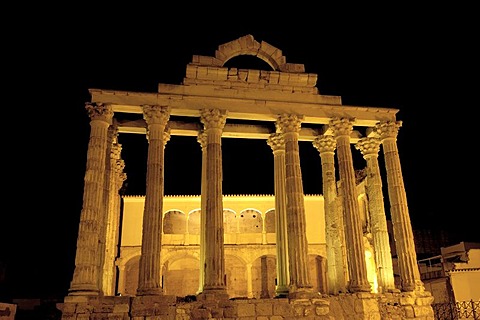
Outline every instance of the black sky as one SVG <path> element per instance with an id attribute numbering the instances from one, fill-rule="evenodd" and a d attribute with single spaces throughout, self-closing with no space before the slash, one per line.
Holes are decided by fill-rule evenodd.
<path id="1" fill-rule="evenodd" d="M 397 118 L 404 122 L 397 138 L 410 215 L 415 226 L 427 226 L 462 232 L 466 241 L 480 241 L 476 225 L 477 197 L 476 113 L 478 90 L 472 83 L 476 82 L 478 66 L 468 8 L 375 8 L 366 8 L 361 12 L 339 8 L 329 10 L 287 9 L 281 14 L 269 12 L 253 14 L 247 10 L 216 14 L 172 16 L 166 11 L 134 10 L 124 6 L 121 13 L 73 6 L 65 15 L 46 14 L 40 18 L 19 20 L 29 29 L 15 28 L 5 36 L 4 77 L 8 84 L 4 92 L 4 174 L 6 178 L 0 236 L 0 260 L 6 268 L 6 278 L 0 284 L 0 298 L 65 295 L 73 272 L 77 230 L 82 203 L 83 185 L 90 122 L 83 104 L 90 100 L 88 88 L 156 92 L 158 83 L 181 84 L 192 55 L 213 56 L 218 46 L 249 34 L 282 50 L 287 62 L 304 64 L 306 72 L 318 74 L 317 86 L 321 95 L 340 95 L 344 105 L 374 106 L 400 109 Z M 224 194 L 273 194 L 273 157 L 268 146 L 263 142 L 224 139 Z M 202 157 L 195 138 L 172 137 L 166 147 L 165 194 L 199 194 L 200 163 L 191 160 Z M 137 152 L 127 152 L 147 143 L 141 136 L 119 138 L 124 147 L 129 194 L 141 193 L 144 172 L 135 170 L 129 163 L 142 163 L 144 155 Z M 304 193 L 321 193 L 321 172 L 318 152 L 310 146 L 301 144 Z M 196 177 L 194 181 L 187 180 L 186 176 Z"/>

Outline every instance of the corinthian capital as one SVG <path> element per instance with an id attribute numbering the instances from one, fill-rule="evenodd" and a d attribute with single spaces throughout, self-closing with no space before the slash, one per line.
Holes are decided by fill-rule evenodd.
<path id="1" fill-rule="evenodd" d="M 206 131 L 200 131 L 197 137 L 197 142 L 201 145 L 202 151 L 207 145 L 207 136 L 205 132 Z"/>
<path id="2" fill-rule="evenodd" d="M 170 141 L 171 137 L 171 131 L 170 126 L 167 125 L 164 130 L 163 135 L 164 146 L 168 141 Z"/>
<path id="3" fill-rule="evenodd" d="M 283 135 L 284 134 L 278 133 L 272 133 L 267 140 L 267 143 L 271 148 L 274 152 L 278 150 L 284 150 L 285 148 L 285 141 Z"/>
<path id="4" fill-rule="evenodd" d="M 143 112 L 144 120 L 146 121 L 147 125 L 158 124 L 164 125 L 168 122 L 170 115 L 170 108 L 166 106 L 152 105 L 143 105 L 142 108 L 143 108 Z"/>
<path id="5" fill-rule="evenodd" d="M 300 131 L 301 127 L 301 122 L 303 121 L 304 117 L 299 115 L 291 114 L 282 114 L 277 117 L 277 120 L 276 125 L 279 131 L 283 133 L 295 132 L 297 133 Z"/>
<path id="6" fill-rule="evenodd" d="M 355 148 L 361 152 L 364 156 L 372 156 L 370 155 L 378 156 L 378 155 L 380 148 L 381 141 L 379 138 L 371 137 L 361 138 L 355 145 Z"/>
<path id="7" fill-rule="evenodd" d="M 331 129 L 332 129 L 335 137 L 341 136 L 345 136 L 345 135 L 350 137 L 350 135 L 353 130 L 353 125 L 354 119 L 342 118 L 334 118 L 332 119 L 331 119 L 329 124 Z"/>
<path id="8" fill-rule="evenodd" d="M 112 124 L 113 114 L 113 110 L 111 105 L 109 104 L 97 103 L 93 103 L 87 102 L 85 105 L 88 114 L 92 121 L 93 120 L 97 120 L 104 121 L 110 124 L 111 125 Z"/>
<path id="9" fill-rule="evenodd" d="M 402 121 L 383 121 L 385 122 L 380 122 L 376 124 L 375 128 L 375 132 L 379 135 L 382 140 L 384 139 L 391 138 L 396 139 L 399 129 L 402 125 Z"/>
<path id="10" fill-rule="evenodd" d="M 314 138 L 316 139 L 312 142 L 314 146 L 319 152 L 320 154 L 327 153 L 333 153 L 336 147 L 336 141 L 332 136 L 328 135 L 324 135 Z"/>
<path id="11" fill-rule="evenodd" d="M 205 129 L 210 129 L 214 128 L 219 129 L 223 129 L 226 123 L 227 114 L 227 110 L 213 109 L 203 109 L 201 112 L 201 116 L 200 120 L 204 125 Z"/>

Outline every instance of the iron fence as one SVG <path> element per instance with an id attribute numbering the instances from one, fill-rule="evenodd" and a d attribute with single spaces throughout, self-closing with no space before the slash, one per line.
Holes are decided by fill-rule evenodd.
<path id="1" fill-rule="evenodd" d="M 444 303 L 437 303 L 432 304 L 433 310 L 434 310 L 435 320 L 460 320 L 467 319 L 480 320 L 480 301 L 475 301 L 471 300 L 469 301 L 464 301 Z"/>

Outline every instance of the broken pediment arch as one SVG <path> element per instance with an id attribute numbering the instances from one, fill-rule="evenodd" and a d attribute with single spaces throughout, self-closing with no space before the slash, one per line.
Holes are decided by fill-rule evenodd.
<path id="1" fill-rule="evenodd" d="M 256 41 L 252 35 L 247 35 L 226 43 L 219 46 L 215 53 L 215 57 L 193 55 L 192 63 L 204 66 L 223 67 L 230 59 L 243 55 L 248 55 L 257 57 L 267 63 L 274 71 L 302 73 L 305 72 L 305 68 L 303 64 L 297 64 L 287 63 L 286 59 L 281 50 L 264 41 L 260 42 Z"/>
<path id="2" fill-rule="evenodd" d="M 263 41 L 261 43 L 255 40 L 252 35 L 247 35 L 219 46 L 215 52 L 215 56 L 207 56 L 193 55 L 192 62 L 187 65 L 186 75 L 183 82 L 184 88 L 191 86 L 214 89 L 225 88 L 258 93 L 258 90 L 271 92 L 275 91 L 282 94 L 292 93 L 318 96 L 318 91 L 316 87 L 317 75 L 312 73 L 306 73 L 304 65 L 287 63 L 286 58 L 279 49 Z M 263 62 L 262 66 L 251 68 L 251 64 L 244 68 L 236 66 L 233 62 L 244 63 L 246 57 L 256 57 L 259 62 Z M 159 86 L 159 92 L 171 91 L 171 87 Z M 239 57 L 238 61 L 232 59 Z M 259 63 L 253 65 L 259 66 Z"/>

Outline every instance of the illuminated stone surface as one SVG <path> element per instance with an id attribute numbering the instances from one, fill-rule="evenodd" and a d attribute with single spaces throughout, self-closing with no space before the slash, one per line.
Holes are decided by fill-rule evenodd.
<path id="1" fill-rule="evenodd" d="M 392 261 L 392 256 L 390 248 L 386 216 L 384 207 L 380 169 L 378 163 L 378 153 L 380 149 L 380 139 L 372 137 L 367 137 L 359 140 L 355 147 L 362 152 L 367 163 L 367 173 L 366 186 L 369 197 L 368 206 L 369 204 L 371 231 L 375 248 L 374 252 L 376 264 L 376 268 L 378 268 L 378 287 L 380 292 L 387 292 L 395 290 L 394 277 Z"/>
<path id="2" fill-rule="evenodd" d="M 86 105 L 92 121 L 85 177 L 84 202 L 80 220 L 74 273 L 68 296 L 58 306 L 64 319 L 205 319 L 210 318 L 261 319 L 433 319 L 432 297 L 420 280 L 396 142 L 399 125 L 396 109 L 341 105 L 341 97 L 320 95 L 316 86 L 317 75 L 306 73 L 303 65 L 288 63 L 280 50 L 248 35 L 218 47 L 214 57 L 193 56 L 182 85 L 158 84 L 158 92 L 150 93 L 90 89 L 91 101 Z M 221 141 L 222 137 L 268 139 L 278 133 L 284 135 L 284 170 L 275 170 L 276 196 L 226 196 L 222 194 L 222 164 Z M 384 231 L 381 225 L 371 242 L 363 227 L 383 219 L 375 208 L 381 201 L 376 177 L 360 181 L 356 179 L 350 145 L 366 137 L 379 138 L 383 146 L 396 249 L 399 256 L 400 280 L 390 292 L 375 293 L 375 278 L 390 290 L 391 282 Z M 202 197 L 163 197 L 163 150 L 170 134 L 198 137 L 202 150 Z M 117 224 L 119 183 L 126 177 L 114 169 L 124 168 L 120 158 L 110 155 L 116 151 L 116 134 L 146 133 L 149 143 L 147 166 L 146 197 L 123 198 L 122 222 Z M 327 136 L 334 137 L 340 176 L 340 181 L 324 181 L 336 171 L 331 166 L 333 149 L 328 159 L 321 156 L 326 165 L 322 183 L 326 188 L 327 206 L 322 195 L 303 195 L 298 141 L 317 141 Z M 272 71 L 225 68 L 225 63 L 238 55 L 254 55 L 268 63 Z M 112 268 L 112 246 L 118 239 L 121 231 L 119 258 L 114 262 L 118 269 L 117 296 L 111 294 L 116 275 Z M 374 206 L 370 208 L 365 202 L 368 197 L 358 190 L 367 190 L 374 199 Z M 124 114 L 145 114 L 144 119 L 133 120 L 120 117 Z M 285 214 L 285 227 L 280 226 L 274 213 Z M 275 286 L 277 271 L 280 277 L 280 291 Z M 376 266 L 386 266 L 386 274 L 381 274 Z M 242 124 L 229 123 L 230 119 L 243 120 Z M 274 166 L 282 165 L 282 159 L 276 158 Z M 287 296 L 271 299 L 279 292 Z M 122 225 L 116 234 L 111 228 Z M 176 121 L 175 115 L 189 120 Z"/>
<path id="3" fill-rule="evenodd" d="M 313 144 L 320 154 L 322 165 L 323 194 L 324 198 L 325 222 L 326 227 L 325 229 L 327 252 L 327 261 L 329 273 L 327 273 L 328 281 L 328 294 L 334 294 L 347 291 L 346 275 L 344 262 L 346 258 L 344 254 L 345 241 L 343 236 L 344 232 L 343 215 L 337 205 L 338 201 L 337 194 L 334 153 L 336 146 L 335 140 L 332 136 L 326 135 L 322 135 L 314 140 Z"/>

